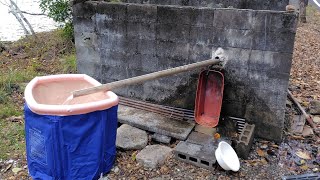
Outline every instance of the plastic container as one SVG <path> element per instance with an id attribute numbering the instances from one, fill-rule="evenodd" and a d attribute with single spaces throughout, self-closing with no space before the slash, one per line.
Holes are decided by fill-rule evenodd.
<path id="1" fill-rule="evenodd" d="M 110 91 L 97 93 L 73 99 L 70 101 L 65 101 L 73 90 L 85 88 L 100 85 L 100 83 L 87 75 L 76 74 L 72 75 L 67 75 L 54 75 L 34 78 L 27 86 L 25 90 L 25 126 L 27 159 L 29 172 L 33 179 L 98 179 L 101 173 L 106 173 L 111 169 L 115 159 L 116 151 L 115 141 L 116 139 L 118 96 Z"/>
<path id="2" fill-rule="evenodd" d="M 221 141 L 218 146 L 218 147 L 215 152 L 215 154 L 218 164 L 225 170 L 231 170 L 235 172 L 237 172 L 240 168 L 240 163 L 237 155 L 233 148 L 227 143 L 223 141 Z"/>

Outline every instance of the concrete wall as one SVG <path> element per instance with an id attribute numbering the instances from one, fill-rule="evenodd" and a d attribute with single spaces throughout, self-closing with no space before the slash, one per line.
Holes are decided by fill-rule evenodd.
<path id="1" fill-rule="evenodd" d="M 87 74 L 104 83 L 110 82 L 199 61 L 209 59 L 212 51 L 220 47 L 224 48 L 229 60 L 225 70 L 225 87 L 223 107 L 223 115 L 242 117 L 257 125 L 257 135 L 269 139 L 280 140 L 284 121 L 286 93 L 291 65 L 297 18 L 296 14 L 290 14 L 283 12 L 228 9 L 221 9 L 155 5 L 147 5 L 95 2 L 86 2 L 73 5 L 75 35 L 78 65 L 78 72 Z M 187 108 L 193 108 L 197 79 L 199 70 L 170 77 L 147 82 L 142 84 L 116 90 L 119 95 L 141 99 L 162 104 Z"/>

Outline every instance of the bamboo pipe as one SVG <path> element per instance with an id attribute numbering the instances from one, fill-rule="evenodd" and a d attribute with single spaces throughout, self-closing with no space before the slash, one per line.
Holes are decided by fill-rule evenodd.
<path id="1" fill-rule="evenodd" d="M 89 88 L 73 91 L 72 94 L 73 98 L 90 94 L 102 91 L 106 91 L 118 88 L 125 86 L 139 83 L 163 77 L 169 76 L 175 74 L 184 72 L 196 69 L 196 68 L 208 66 L 217 64 L 224 61 L 217 57 L 215 59 L 211 59 L 199 62 L 186 65 L 173 68 L 156 72 L 139 76 L 122 80 L 117 81 Z"/>

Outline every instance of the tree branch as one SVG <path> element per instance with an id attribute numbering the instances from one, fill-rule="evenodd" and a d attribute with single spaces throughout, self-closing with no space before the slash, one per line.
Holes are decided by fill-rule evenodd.
<path id="1" fill-rule="evenodd" d="M 22 11 L 20 12 L 25 14 L 32 15 L 42 15 L 47 16 L 47 14 L 41 13 L 32 13 L 20 10 Z"/>

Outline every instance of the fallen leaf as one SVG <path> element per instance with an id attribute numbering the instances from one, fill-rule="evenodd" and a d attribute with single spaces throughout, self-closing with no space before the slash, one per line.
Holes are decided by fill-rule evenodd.
<path id="1" fill-rule="evenodd" d="M 264 157 L 265 156 L 265 152 L 263 150 L 259 149 L 258 148 L 257 152 L 260 157 Z"/>
<path id="2" fill-rule="evenodd" d="M 310 168 L 306 165 L 304 165 L 300 167 L 301 169 L 305 171 L 309 169 Z"/>
<path id="3" fill-rule="evenodd" d="M 311 158 L 309 154 L 305 152 L 299 151 L 295 153 L 297 156 L 303 159 L 305 159 L 310 160 Z"/>
<path id="4" fill-rule="evenodd" d="M 266 159 L 264 157 L 262 160 L 261 158 L 261 162 L 263 165 L 267 165 L 268 163 Z"/>
<path id="5" fill-rule="evenodd" d="M 131 157 L 134 162 L 136 159 L 137 151 L 136 151 L 132 153 Z"/>
<path id="6" fill-rule="evenodd" d="M 274 148 L 279 148 L 279 146 L 275 144 L 274 144 L 270 146 Z"/>
<path id="7" fill-rule="evenodd" d="M 16 174 L 22 170 L 22 168 L 16 168 L 18 167 L 14 168 L 13 167 L 12 171 L 15 175 Z"/>
<path id="8" fill-rule="evenodd" d="M 220 139 L 221 137 L 222 136 L 218 133 L 215 133 L 214 135 L 214 139 Z"/>

